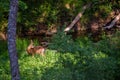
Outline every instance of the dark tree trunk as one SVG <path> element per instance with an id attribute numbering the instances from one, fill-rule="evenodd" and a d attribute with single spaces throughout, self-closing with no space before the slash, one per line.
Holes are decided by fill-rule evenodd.
<path id="1" fill-rule="evenodd" d="M 18 5 L 18 0 L 10 0 L 10 9 L 9 13 L 8 26 L 8 51 L 10 59 L 11 74 L 11 76 L 12 80 L 20 80 L 19 68 L 18 64 L 18 60 L 16 48 L 16 21 L 17 17 Z"/>

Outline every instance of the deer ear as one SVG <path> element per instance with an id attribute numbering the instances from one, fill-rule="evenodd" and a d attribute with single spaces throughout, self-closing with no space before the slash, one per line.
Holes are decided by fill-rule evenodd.
<path id="1" fill-rule="evenodd" d="M 32 42 L 34 41 L 30 40 L 31 43 L 34 43 Z"/>

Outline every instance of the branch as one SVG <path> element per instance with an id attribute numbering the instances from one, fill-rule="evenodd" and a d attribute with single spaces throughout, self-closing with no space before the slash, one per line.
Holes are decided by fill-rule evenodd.
<path id="1" fill-rule="evenodd" d="M 90 7 L 91 3 L 88 4 L 84 6 L 83 7 L 81 12 L 79 13 L 78 14 L 69 26 L 67 28 L 66 27 L 64 31 L 66 32 L 70 30 L 78 21 L 82 16 L 86 9 Z"/>
<path id="2" fill-rule="evenodd" d="M 109 29 L 113 27 L 115 24 L 120 18 L 120 12 L 115 18 L 109 25 L 104 27 L 105 29 Z"/>

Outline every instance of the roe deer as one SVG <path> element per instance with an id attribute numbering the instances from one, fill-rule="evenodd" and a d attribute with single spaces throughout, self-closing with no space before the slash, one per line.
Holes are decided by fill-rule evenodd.
<path id="1" fill-rule="evenodd" d="M 43 56 L 44 56 L 45 48 L 41 46 L 34 46 L 34 44 L 32 40 L 31 41 L 28 47 L 27 48 L 27 53 L 33 56 L 35 54 L 39 54 Z"/>

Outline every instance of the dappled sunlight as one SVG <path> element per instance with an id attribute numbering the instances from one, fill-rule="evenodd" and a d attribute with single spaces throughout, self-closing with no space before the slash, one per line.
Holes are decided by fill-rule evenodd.
<path id="1" fill-rule="evenodd" d="M 99 53 L 93 55 L 94 58 L 97 59 L 107 58 L 108 56 L 108 55 L 101 52 L 97 52 Z"/>
<path id="2" fill-rule="evenodd" d="M 76 40 L 77 45 L 79 45 L 79 49 L 77 49 L 79 51 L 74 51 L 70 52 L 70 51 L 63 52 L 53 49 L 55 50 L 50 49 L 46 49 L 45 54 L 45 56 L 38 55 L 36 54 L 33 56 L 27 54 L 26 49 L 29 44 L 30 41 L 27 39 L 17 39 L 17 51 L 19 52 L 18 55 L 19 68 L 20 68 L 21 79 L 28 80 L 54 80 L 74 80 L 72 79 L 81 80 L 89 80 L 87 79 L 95 80 L 99 78 L 101 80 L 103 79 L 108 80 L 113 80 L 114 78 L 113 74 L 114 75 L 117 68 L 117 63 L 116 56 L 111 56 L 114 55 L 107 52 L 109 52 L 109 48 L 107 49 L 105 48 L 109 47 L 109 46 L 106 40 L 104 41 L 104 40 L 97 43 L 93 43 L 89 38 L 85 37 L 86 38 L 83 38 Z M 4 57 L 8 54 L 5 52 L 7 54 L 2 55 L 2 53 L 0 59 L 4 65 L 0 65 L 1 74 L 0 78 L 6 79 L 10 79 L 10 73 L 8 56 L 6 57 Z M 34 40 L 35 44 L 38 44 L 37 40 Z M 71 45 L 66 45 L 71 48 L 72 48 Z M 2 49 L 4 52 L 4 49 L 3 50 L 0 44 L 1 51 Z M 105 53 L 104 49 L 104 47 L 107 51 Z M 8 45 L 6 45 L 4 44 L 4 47 Z M 4 78 L 7 76 L 8 76 L 8 78 Z M 104 42 L 104 46 L 102 43 Z M 75 49 L 71 49 L 74 50 L 76 50 Z M 60 48 L 59 46 L 58 48 Z M 113 50 L 112 52 L 114 52 Z M 57 47 L 57 44 L 56 45 Z"/>
<path id="3" fill-rule="evenodd" d="M 14 80 L 18 79 L 25 80 L 120 80 L 120 4 L 120 0 L 9 0 L 0 0 L 0 80 L 10 80 L 10 79 Z"/>

